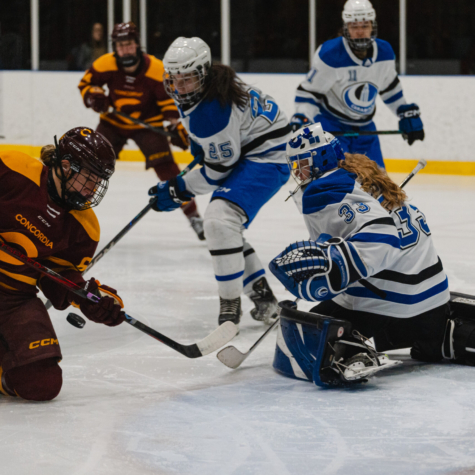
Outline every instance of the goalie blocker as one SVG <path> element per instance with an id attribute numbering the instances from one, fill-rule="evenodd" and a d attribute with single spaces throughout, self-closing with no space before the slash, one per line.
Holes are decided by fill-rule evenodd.
<path id="1" fill-rule="evenodd" d="M 287 376 L 312 382 L 321 387 L 349 386 L 364 382 L 379 371 L 401 363 L 401 361 L 391 360 L 385 355 L 377 352 L 359 332 L 353 330 L 350 321 L 297 310 L 295 302 L 283 301 L 278 304 L 281 308 L 279 329 L 273 365 L 277 371 Z M 475 296 L 451 292 L 450 305 L 450 314 L 441 348 L 440 360 L 447 359 L 458 364 L 475 366 Z"/>

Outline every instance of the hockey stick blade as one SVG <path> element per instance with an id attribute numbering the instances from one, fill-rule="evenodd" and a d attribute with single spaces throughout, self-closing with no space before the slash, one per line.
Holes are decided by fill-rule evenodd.
<path id="1" fill-rule="evenodd" d="M 238 327 L 233 322 L 226 322 L 213 331 L 213 332 L 202 340 L 194 344 L 188 345 L 181 344 L 169 338 L 126 314 L 126 322 L 143 332 L 180 353 L 189 358 L 198 358 L 209 354 L 217 350 L 234 338 L 238 331 Z"/>
<path id="2" fill-rule="evenodd" d="M 229 346 L 223 349 L 217 354 L 217 358 L 226 366 L 232 369 L 238 368 L 243 362 L 255 349 L 268 334 L 276 327 L 279 322 L 279 317 L 272 324 L 261 336 L 252 346 L 246 353 L 243 353 L 233 346 Z"/>

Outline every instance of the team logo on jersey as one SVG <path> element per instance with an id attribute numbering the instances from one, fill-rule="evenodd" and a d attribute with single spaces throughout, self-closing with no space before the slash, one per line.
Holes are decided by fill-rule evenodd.
<path id="1" fill-rule="evenodd" d="M 369 114 L 374 110 L 376 98 L 378 93 L 378 89 L 373 83 L 366 82 L 349 85 L 343 92 L 343 98 L 346 105 L 353 111 L 365 115 Z"/>
<path id="2" fill-rule="evenodd" d="M 25 218 L 20 214 L 16 214 L 16 220 L 18 221 L 26 228 L 38 239 L 47 247 L 49 247 L 53 250 L 53 242 L 51 241 L 37 228 Z"/>
<path id="3" fill-rule="evenodd" d="M 323 298 L 328 295 L 328 289 L 325 287 L 320 287 L 315 293 L 315 295 L 318 299 L 318 297 Z"/>

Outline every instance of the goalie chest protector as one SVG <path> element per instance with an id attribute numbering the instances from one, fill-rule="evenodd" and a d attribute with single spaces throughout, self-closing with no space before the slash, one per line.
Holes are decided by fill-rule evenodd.
<path id="1" fill-rule="evenodd" d="M 350 337 L 352 329 L 350 322 L 308 312 L 298 311 L 294 302 L 290 301 L 285 301 L 278 303 L 281 309 L 277 340 L 273 366 L 281 374 L 294 378 L 313 382 L 318 386 L 324 387 L 336 385 L 342 383 L 336 370 L 329 368 L 334 358 L 338 359 L 339 355 L 334 353 L 329 346 L 343 337 Z"/>

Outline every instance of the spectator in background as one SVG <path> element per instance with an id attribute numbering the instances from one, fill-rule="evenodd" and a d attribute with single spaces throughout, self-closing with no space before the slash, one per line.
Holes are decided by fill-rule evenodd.
<path id="1" fill-rule="evenodd" d="M 93 62 L 101 56 L 107 53 L 107 46 L 104 34 L 104 26 L 100 23 L 95 23 L 92 28 L 90 41 L 86 42 L 71 52 L 70 65 L 69 70 L 86 70 L 90 68 Z"/>

